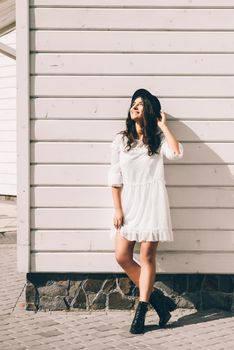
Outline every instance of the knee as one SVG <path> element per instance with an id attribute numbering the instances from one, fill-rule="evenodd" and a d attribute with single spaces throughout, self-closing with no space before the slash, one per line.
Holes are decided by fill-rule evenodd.
<path id="1" fill-rule="evenodd" d="M 142 254 L 140 257 L 141 263 L 151 265 L 155 263 L 155 256 L 152 254 Z"/>
<path id="2" fill-rule="evenodd" d="M 115 254 L 115 258 L 119 265 L 123 267 L 128 266 L 132 261 L 133 260 L 131 256 L 125 254 L 117 253 Z"/>

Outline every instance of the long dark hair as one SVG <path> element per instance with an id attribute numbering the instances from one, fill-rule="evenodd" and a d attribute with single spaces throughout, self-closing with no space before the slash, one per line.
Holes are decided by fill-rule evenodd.
<path id="1" fill-rule="evenodd" d="M 130 111 L 134 101 L 137 97 L 141 97 L 143 101 L 144 111 L 143 117 L 141 121 L 141 125 L 143 136 L 143 144 L 147 145 L 148 151 L 148 155 L 150 156 L 155 153 L 159 154 L 158 150 L 161 143 L 162 132 L 158 126 L 157 121 L 157 117 L 160 121 L 161 117 L 160 113 L 161 105 L 157 97 L 151 94 L 148 90 L 142 88 L 135 91 L 131 99 L 131 106 L 129 107 L 128 114 L 126 121 L 126 129 L 119 132 L 123 137 L 127 137 L 127 145 L 128 149 L 126 148 L 127 152 L 131 149 L 133 144 L 138 137 L 135 125 L 135 121 L 131 118 Z"/>

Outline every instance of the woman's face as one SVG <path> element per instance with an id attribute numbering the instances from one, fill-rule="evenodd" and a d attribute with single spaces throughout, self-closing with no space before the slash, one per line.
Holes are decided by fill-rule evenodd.
<path id="1" fill-rule="evenodd" d="M 142 119 L 144 114 L 144 108 L 143 101 L 141 97 L 139 97 L 134 100 L 130 109 L 130 111 L 131 119 L 136 120 Z"/>

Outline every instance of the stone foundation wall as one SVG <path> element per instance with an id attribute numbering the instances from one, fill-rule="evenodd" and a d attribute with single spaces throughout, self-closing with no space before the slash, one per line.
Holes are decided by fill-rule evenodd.
<path id="1" fill-rule="evenodd" d="M 53 273 L 27 273 L 26 298 L 26 310 L 40 311 L 59 310 L 72 310 L 79 309 L 88 310 L 135 309 L 139 295 L 139 289 L 135 285 L 124 273 L 114 274 L 94 274 L 90 273 L 86 274 L 76 273 L 63 274 Z M 234 299 L 233 297 L 234 275 L 194 274 L 158 274 L 154 286 L 161 290 L 168 296 L 174 300 L 179 308 L 193 308 L 199 310 L 214 308 L 225 310 L 234 310 Z"/>

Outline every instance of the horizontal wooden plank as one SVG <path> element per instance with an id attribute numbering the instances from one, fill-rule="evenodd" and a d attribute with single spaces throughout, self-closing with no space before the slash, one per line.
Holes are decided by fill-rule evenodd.
<path id="1" fill-rule="evenodd" d="M 31 79 L 31 95 L 39 97 L 90 97 L 130 97 L 139 86 L 143 86 L 152 93 L 155 94 L 155 85 L 157 88 L 157 95 L 159 98 L 164 97 L 229 97 L 234 97 L 234 76 L 224 77 L 207 76 L 209 77 L 195 76 L 191 77 L 187 76 L 157 76 L 159 77 L 151 76 L 85 76 L 33 76 Z"/>
<path id="2" fill-rule="evenodd" d="M 8 88 L 1 89 L 1 99 L 16 98 L 16 88 L 14 87 L 6 87 Z M 0 73 L 1 75 L 1 71 Z"/>
<path id="3" fill-rule="evenodd" d="M 65 31 L 59 30 L 49 31 L 51 30 L 43 31 L 30 31 L 31 51 L 62 52 L 129 52 L 158 53 L 166 52 L 170 53 L 191 52 L 197 52 L 202 53 L 206 52 L 217 53 L 222 52 L 226 53 L 234 52 L 233 42 L 234 36 L 234 32 L 212 32 L 160 31 L 156 32 L 134 31 L 71 31 L 73 30 Z"/>
<path id="4" fill-rule="evenodd" d="M 0 89 L 10 88 L 14 87 L 12 88 L 16 88 L 16 78 L 14 77 L 3 77 L 5 78 L 0 78 Z"/>
<path id="5" fill-rule="evenodd" d="M 31 98 L 31 118 L 42 119 L 90 119 L 122 119 L 127 117 L 127 111 L 130 106 L 131 98 L 107 98 L 103 97 L 95 98 L 83 98 Z M 217 99 L 207 98 L 160 98 L 162 108 L 167 114 L 168 119 L 181 119 L 185 120 L 190 119 L 211 120 L 234 119 L 233 111 L 234 109 L 234 98 L 221 98 Z M 1 106 L 4 107 L 0 99 L 0 114 L 1 112 Z M 7 104 L 5 108 L 10 107 Z"/>
<path id="6" fill-rule="evenodd" d="M 0 67 L 0 74 L 1 78 L 6 77 L 14 77 L 16 74 L 16 66 L 14 65 L 10 65 L 7 67 L 4 66 Z"/>
<path id="7" fill-rule="evenodd" d="M 31 185 L 61 185 L 65 186 L 69 185 L 82 186 L 107 186 L 107 175 L 109 167 L 108 165 L 78 165 L 74 164 L 70 165 L 46 165 L 31 165 Z M 183 186 L 234 186 L 234 165 L 185 165 L 167 164 L 165 167 L 165 174 L 166 184 L 172 186 L 172 185 Z"/>
<path id="8" fill-rule="evenodd" d="M 165 176 L 167 185 L 173 184 L 172 185 L 186 186 L 188 185 L 195 186 L 199 185 L 204 186 L 234 186 L 234 165 L 174 165 L 176 164 L 170 165 L 169 164 L 165 166 Z"/>
<path id="9" fill-rule="evenodd" d="M 11 119 L 16 117 L 16 110 L 12 109 L 8 110 L 1 110 L 0 108 L 0 118 L 3 119 Z M 0 103 L 1 105 L 1 100 Z"/>
<path id="10" fill-rule="evenodd" d="M 154 0 L 94 0 L 35 0 L 30 0 L 30 5 L 33 6 L 47 6 L 45 7 L 52 6 L 50 7 L 57 6 L 64 6 L 62 7 L 70 6 L 99 7 L 97 6 L 112 7 L 136 7 L 140 6 L 141 7 L 166 7 L 164 8 L 171 7 L 183 7 L 194 8 L 199 7 L 197 8 L 210 7 L 212 8 L 217 7 L 233 7 L 233 0 L 206 0 L 206 3 L 202 0 L 157 0 L 157 2 Z"/>
<path id="11" fill-rule="evenodd" d="M 5 164 L 0 164 L 0 183 L 1 187 L 3 184 L 4 186 L 7 185 L 14 185 L 15 187 L 17 179 L 16 178 L 16 173 L 11 173 L 10 175 L 8 170 L 8 173 L 4 173 L 1 171 L 1 167 L 5 166 Z M 3 194 L 2 192 L 1 194 Z"/>
<path id="12" fill-rule="evenodd" d="M 171 207 L 200 207 L 219 208 L 223 208 L 227 207 L 234 208 L 234 187 L 183 187 L 183 189 L 180 187 L 169 187 L 168 192 L 170 204 Z"/>
<path id="13" fill-rule="evenodd" d="M 16 111 L 14 110 L 1 110 L 0 108 L 0 120 L 3 121 L 15 121 L 16 124 Z M 1 143 L 1 139 L 0 141 Z"/>
<path id="14" fill-rule="evenodd" d="M 0 162 L 7 163 L 12 163 L 16 162 L 17 159 L 16 152 L 1 152 L 0 150 Z"/>
<path id="15" fill-rule="evenodd" d="M 6 131 L 15 131 L 16 129 L 16 120 L 14 119 L 10 120 L 0 120 L 0 128 L 1 132 Z"/>
<path id="16" fill-rule="evenodd" d="M 54 187 L 56 186 L 48 187 L 39 186 L 31 188 L 31 207 L 100 207 L 104 207 L 113 206 L 113 202 L 110 188 L 94 187 Z M 234 187 L 178 187 L 168 186 L 167 189 L 169 197 L 170 207 L 201 207 L 220 208 L 227 207 L 234 208 Z"/>
<path id="17" fill-rule="evenodd" d="M 31 228 L 40 229 L 107 229 L 112 222 L 113 208 L 37 208 L 35 209 L 31 209 Z M 221 208 L 217 209 L 211 208 L 208 209 L 204 208 L 192 208 L 194 209 L 186 208 L 172 208 L 171 210 L 173 229 L 186 229 L 191 230 L 196 229 L 203 230 L 201 229 L 216 230 L 234 230 L 234 209 L 226 208 Z"/>
<path id="18" fill-rule="evenodd" d="M 15 115 L 16 105 L 16 99 L 12 97 L 4 98 L 1 95 L 0 100 L 0 113 L 7 113 L 9 109 L 14 111 L 14 115 Z"/>
<path id="19" fill-rule="evenodd" d="M 100 272 L 104 273 L 107 272 L 124 272 L 115 259 L 114 253 L 102 253 L 104 252 L 94 253 L 81 252 L 79 253 L 31 253 L 31 272 L 93 272 L 91 273 Z M 233 269 L 234 257 L 233 253 L 189 253 L 173 252 L 169 253 L 159 252 L 156 258 L 157 273 L 233 273 Z M 140 263 L 139 254 L 135 253 L 133 258 Z"/>
<path id="20" fill-rule="evenodd" d="M 15 121 L 16 124 L 16 110 L 12 109 L 6 110 L 2 109 L 2 111 L 0 108 L 0 120 L 5 121 Z M 1 100 L 0 103 L 1 105 Z M 1 139 L 0 142 L 2 141 Z"/>
<path id="21" fill-rule="evenodd" d="M 113 253 L 93 253 L 81 252 L 79 253 L 52 253 L 31 253 L 30 265 L 31 267 L 30 272 L 79 272 L 102 272 L 113 271 L 123 272 L 121 268 L 118 264 L 113 257 Z"/>
<path id="22" fill-rule="evenodd" d="M 31 230 L 31 251 L 36 252 L 40 251 L 44 252 L 61 251 L 59 252 L 84 251 L 90 252 L 95 251 L 114 251 L 114 240 L 111 239 L 108 230 L 62 230 Z M 216 251 L 223 252 L 233 251 L 234 247 L 234 231 L 193 231 L 189 230 L 183 231 L 174 230 L 174 242 L 160 242 L 157 250 L 162 252 L 173 251 L 208 251 L 212 252 Z M 136 242 L 134 249 L 135 253 L 140 250 L 140 243 Z"/>
<path id="23" fill-rule="evenodd" d="M 0 131 L 0 140 L 3 141 L 15 141 L 16 139 L 16 132 L 15 130 L 13 131 Z"/>
<path id="24" fill-rule="evenodd" d="M 110 143 L 96 142 L 37 142 L 35 143 L 31 143 L 31 163 L 41 163 L 45 164 L 62 163 L 64 164 L 69 163 L 82 163 L 84 164 L 110 162 Z M 194 142 L 190 143 L 183 143 L 184 151 L 184 155 L 182 159 L 174 161 L 176 162 L 183 163 L 211 164 L 214 163 L 218 164 L 229 163 L 234 163 L 234 143 L 199 143 Z M 165 158 L 165 163 L 171 163 L 172 161 Z M 1 141 L 0 143 L 0 152 L 1 150 Z"/>
<path id="25" fill-rule="evenodd" d="M 111 141 L 117 132 L 125 129 L 125 121 L 111 121 L 101 120 L 97 121 L 81 120 L 37 120 L 31 122 L 31 139 L 37 141 L 84 141 Z M 178 140 L 182 141 L 213 142 L 233 142 L 234 128 L 234 121 L 185 121 L 169 120 L 167 124 L 176 136 Z"/>
<path id="26" fill-rule="evenodd" d="M 5 183 L 0 183 L 0 194 L 3 195 L 11 195 L 16 196 L 17 194 L 17 189 L 16 180 L 15 183 L 11 184 Z"/>
<path id="27" fill-rule="evenodd" d="M 58 8 L 39 8 L 31 9 L 30 14 L 30 27 L 33 29 L 50 29 L 54 28 L 77 29 L 130 29 L 137 30 L 141 29 L 150 30 L 213 30 L 234 30 L 233 18 L 234 14 L 234 9 L 198 9 L 195 11 L 192 9 L 148 9 L 142 8 L 140 12 L 138 9 L 126 9 L 90 8 L 89 10 L 80 8 Z"/>
<path id="28" fill-rule="evenodd" d="M 10 164 L 9 160 L 8 162 L 1 162 L 0 165 L 0 182 L 4 182 L 7 181 L 7 175 L 9 175 L 9 179 L 10 178 L 12 174 L 16 175 L 16 162 L 14 158 L 13 160 Z M 16 177 L 15 180 L 16 182 Z"/>
<path id="29" fill-rule="evenodd" d="M 121 75 L 181 75 L 229 75 L 234 73 L 234 67 L 233 63 L 234 59 L 234 54 L 175 54 L 138 54 L 106 53 L 94 53 L 90 54 L 82 53 L 39 53 L 31 55 L 31 74 L 37 74 L 64 75 L 69 74 L 92 75 L 90 74 Z M 1 88 L 1 79 L 0 86 Z"/>
<path id="30" fill-rule="evenodd" d="M 16 142 L 10 141 L 12 142 L 2 141 L 0 139 L 0 152 L 8 151 L 9 152 L 16 152 Z"/>

